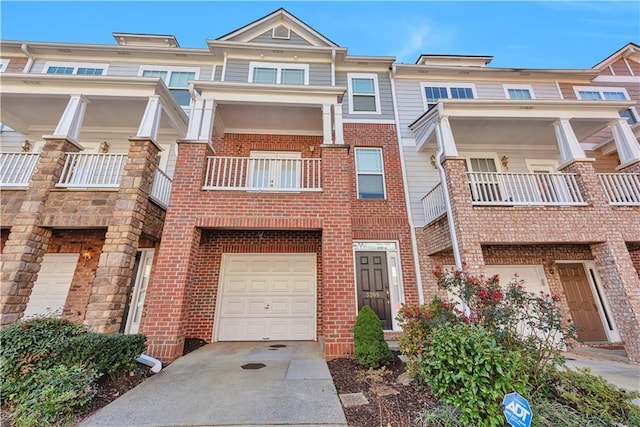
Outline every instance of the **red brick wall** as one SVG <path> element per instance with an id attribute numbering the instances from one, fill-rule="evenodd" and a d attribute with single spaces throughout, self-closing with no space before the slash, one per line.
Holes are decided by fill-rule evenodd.
<path id="1" fill-rule="evenodd" d="M 639 243 L 633 244 L 628 243 L 627 246 L 629 252 L 631 256 L 632 261 L 636 271 L 636 273 L 640 278 L 640 245 Z"/>
<path id="2" fill-rule="evenodd" d="M 192 338 L 199 338 L 209 342 L 212 337 L 222 255 L 224 253 L 317 253 L 317 300 L 318 336 L 322 336 L 322 329 L 321 316 L 323 304 L 321 241 L 322 237 L 320 231 L 286 231 L 264 230 L 203 230 L 201 243 L 193 274 L 189 283 L 187 297 L 190 302 L 188 313 L 188 322 L 186 336 Z"/>
<path id="3" fill-rule="evenodd" d="M 18 73 L 22 73 L 27 62 L 27 58 L 25 57 L 4 57 L 1 59 L 9 59 L 10 61 L 6 70 L 6 72 Z"/>

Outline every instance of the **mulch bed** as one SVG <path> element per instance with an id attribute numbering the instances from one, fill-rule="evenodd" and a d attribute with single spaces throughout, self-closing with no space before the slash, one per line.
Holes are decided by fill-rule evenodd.
<path id="1" fill-rule="evenodd" d="M 403 385 L 398 382 L 398 376 L 405 372 L 404 363 L 396 357 L 395 362 L 387 366 L 388 374 L 383 376 L 378 385 L 388 386 L 397 391 L 397 395 L 379 396 L 374 391 L 375 387 L 371 378 L 365 375 L 367 370 L 360 368 L 355 359 L 335 359 L 328 362 L 329 369 L 333 378 L 338 394 L 363 392 L 370 404 L 344 409 L 349 427 L 372 427 L 379 426 L 404 427 L 417 425 L 417 416 L 427 406 L 433 406 L 438 402 L 428 390 L 420 390 L 412 383 L 408 385 Z"/>

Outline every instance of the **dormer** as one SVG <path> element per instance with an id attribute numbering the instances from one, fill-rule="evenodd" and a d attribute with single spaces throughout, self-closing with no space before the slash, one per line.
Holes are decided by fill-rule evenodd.
<path id="1" fill-rule="evenodd" d="M 415 65 L 451 67 L 486 67 L 492 60 L 494 56 L 466 55 L 436 55 L 424 54 L 419 57 Z"/>
<path id="2" fill-rule="evenodd" d="M 124 46 L 154 47 L 176 48 L 180 47 L 176 38 L 174 35 L 139 34 L 131 33 L 115 33 L 114 31 L 113 36 L 119 45 Z"/>

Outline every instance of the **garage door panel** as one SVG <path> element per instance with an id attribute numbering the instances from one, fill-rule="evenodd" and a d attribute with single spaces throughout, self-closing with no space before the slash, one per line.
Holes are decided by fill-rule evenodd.
<path id="1" fill-rule="evenodd" d="M 60 313 L 64 307 L 76 267 L 78 258 L 78 254 L 45 254 L 38 277 L 33 287 L 29 301 L 23 317 L 30 317 L 36 315 L 42 315 L 56 312 Z"/>
<path id="2" fill-rule="evenodd" d="M 315 322 L 316 310 L 315 303 L 316 271 L 315 254 L 254 254 L 232 255 L 226 254 L 221 280 L 220 317 L 218 324 L 217 340 L 226 341 L 275 340 L 311 340 L 315 338 Z"/>

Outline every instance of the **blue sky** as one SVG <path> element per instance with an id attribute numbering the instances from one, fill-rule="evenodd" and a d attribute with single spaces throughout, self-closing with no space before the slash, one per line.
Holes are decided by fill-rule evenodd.
<path id="1" fill-rule="evenodd" d="M 206 1 L 185 2 L 157 1 L 98 1 L 46 2 L 0 0 L 1 38 L 7 40 L 116 44 L 111 32 L 174 34 L 182 47 L 205 48 L 207 39 L 214 39 L 282 7 L 355 55 L 383 55 L 396 56 L 399 62 L 414 63 L 420 53 L 493 55 L 492 66 L 523 68 L 589 68 L 630 42 L 640 43 L 640 1 L 567 2 L 553 1 L 492 1 L 488 2 L 434 1 L 390 2 L 386 1 L 328 2 L 297 1 L 293 2 L 249 1 L 222 2 Z"/>

